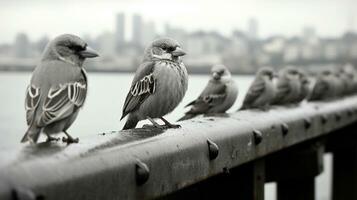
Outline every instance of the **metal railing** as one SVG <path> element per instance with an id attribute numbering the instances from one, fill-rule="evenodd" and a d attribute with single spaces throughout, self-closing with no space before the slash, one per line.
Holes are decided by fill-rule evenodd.
<path id="1" fill-rule="evenodd" d="M 250 110 L 223 115 L 209 116 L 182 122 L 182 128 L 163 131 L 157 129 L 145 128 L 119 132 L 104 133 L 92 138 L 82 138 L 80 143 L 67 146 L 59 143 L 43 143 L 36 146 L 28 145 L 19 149 L 3 150 L 0 154 L 0 199 L 149 199 L 153 198 L 178 199 L 185 197 L 200 199 L 220 198 L 255 199 L 264 199 L 264 182 L 277 182 L 277 199 L 314 199 L 314 177 L 323 170 L 322 155 L 327 151 L 334 152 L 333 199 L 357 199 L 357 155 L 356 134 L 353 128 L 357 118 L 357 95 L 343 99 L 327 102 L 306 103 L 296 107 L 274 107 L 268 111 Z"/>

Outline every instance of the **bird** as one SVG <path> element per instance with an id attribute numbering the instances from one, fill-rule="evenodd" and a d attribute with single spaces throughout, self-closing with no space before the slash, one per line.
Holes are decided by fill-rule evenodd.
<path id="1" fill-rule="evenodd" d="M 261 67 L 256 74 L 256 75 L 255 79 L 249 88 L 247 93 L 243 101 L 242 107 L 239 109 L 242 110 L 254 108 L 260 108 L 264 109 L 271 104 L 275 97 L 275 87 L 273 81 L 275 74 L 272 68 L 268 67 Z"/>
<path id="2" fill-rule="evenodd" d="M 311 101 L 326 100 L 331 99 L 335 96 L 337 92 L 336 91 L 337 88 L 335 84 L 335 78 L 333 72 L 329 69 L 325 69 L 317 75 L 316 80 L 314 85 L 310 96 L 307 101 Z"/>
<path id="3" fill-rule="evenodd" d="M 299 78 L 300 75 L 297 68 L 289 66 L 280 70 L 275 84 L 276 90 L 276 94 L 274 100 L 272 104 L 277 105 L 281 105 L 294 103 L 294 101 L 298 98 L 300 90 L 301 84 Z"/>
<path id="4" fill-rule="evenodd" d="M 225 113 L 228 109 L 232 107 L 236 100 L 238 95 L 238 89 L 236 84 L 231 75 L 230 70 L 225 66 L 220 64 L 218 65 L 214 65 L 211 69 L 211 77 L 206 86 L 197 99 L 193 100 L 193 101 L 186 105 L 186 107 L 191 106 L 190 110 L 185 113 L 186 114 L 177 121 L 187 120 L 193 118 L 198 115 L 202 114 L 221 113 Z"/>
<path id="5" fill-rule="evenodd" d="M 173 111 L 182 100 L 187 90 L 188 84 L 188 74 L 185 66 L 181 58 L 186 54 L 177 41 L 171 38 L 163 37 L 155 40 L 145 49 L 143 59 L 141 64 L 137 70 L 134 77 L 129 91 L 125 100 L 122 112 L 121 120 L 128 115 L 127 120 L 122 130 L 134 129 L 139 121 L 147 119 L 152 123 L 155 128 L 165 129 L 166 128 L 179 128 L 181 125 L 172 124 L 163 117 L 167 114 Z M 166 125 L 160 125 L 153 119 L 160 118 Z"/>
<path id="6" fill-rule="evenodd" d="M 93 58 L 98 56 L 98 53 L 90 47 L 80 37 L 70 34 L 64 34 L 58 36 L 48 43 L 42 55 L 40 62 L 33 71 L 29 86 L 26 91 L 25 103 L 26 117 L 28 128 L 20 142 L 25 142 L 36 143 L 39 137 L 41 132 L 45 133 L 48 141 L 59 140 L 51 135 L 63 132 L 67 135 L 67 138 L 63 137 L 63 141 L 68 143 L 79 142 L 78 138 L 74 138 L 67 133 L 67 130 L 75 120 L 78 114 L 79 110 L 83 105 L 86 98 L 87 90 L 87 77 L 85 69 L 83 67 L 83 63 L 86 58 Z"/>
<path id="7" fill-rule="evenodd" d="M 344 95 L 348 95 L 352 94 L 355 86 L 354 83 L 355 69 L 354 71 L 354 67 L 348 64 L 346 65 L 340 66 L 338 69 L 339 76 L 341 80 L 343 83 L 343 91 Z"/>
<path id="8" fill-rule="evenodd" d="M 298 97 L 294 100 L 294 103 L 299 103 L 306 99 L 309 96 L 310 92 L 310 81 L 308 77 L 305 72 L 306 71 L 300 70 L 299 69 L 299 73 L 300 89 Z"/>

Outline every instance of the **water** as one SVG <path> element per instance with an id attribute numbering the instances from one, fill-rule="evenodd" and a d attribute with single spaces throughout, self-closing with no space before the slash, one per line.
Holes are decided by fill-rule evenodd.
<path id="1" fill-rule="evenodd" d="M 134 74 L 120 74 L 116 73 L 112 74 L 92 73 L 88 73 L 89 83 L 89 90 L 86 102 L 77 119 L 68 131 L 70 133 L 77 137 L 90 137 L 106 131 L 116 130 L 120 130 L 124 124 L 125 120 L 120 121 L 121 114 L 124 101 Z M 25 90 L 30 79 L 30 73 L 4 72 L 0 72 L 0 91 L 1 95 L 0 102 L 0 149 L 18 145 L 20 140 L 27 128 L 26 123 L 24 107 Z M 189 87 L 185 97 L 180 105 L 171 113 L 167 117 L 168 120 L 173 122 L 183 115 L 186 110 L 184 106 L 198 96 L 207 83 L 208 79 L 207 75 L 190 75 L 189 83 Z M 317 193 L 318 199 L 328 199 L 329 193 L 331 156 L 326 156 L 325 161 L 325 172 L 317 178 Z M 245 93 L 253 79 L 253 76 L 233 76 L 239 88 L 238 100 L 228 112 L 233 112 L 239 108 L 243 99 Z M 275 199 L 275 184 L 266 184 L 266 199 Z M 148 122 L 143 121 L 138 126 Z M 44 140 L 45 138 L 39 138 Z"/>

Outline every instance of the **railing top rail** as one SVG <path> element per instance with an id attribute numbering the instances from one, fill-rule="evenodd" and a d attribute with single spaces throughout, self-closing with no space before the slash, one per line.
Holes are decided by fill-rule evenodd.
<path id="1" fill-rule="evenodd" d="M 0 155 L 0 199 L 10 196 L 11 189 L 26 193 L 41 194 L 51 199 L 97 199 L 116 198 L 120 199 L 135 198 L 152 198 L 167 194 L 217 174 L 222 173 L 227 169 L 235 167 L 296 144 L 324 135 L 357 121 L 357 97 L 353 96 L 341 100 L 319 103 L 309 103 L 296 107 L 277 107 L 268 111 L 243 111 L 227 115 L 211 116 L 183 122 L 181 129 L 171 129 L 163 132 L 153 129 L 139 129 L 131 131 L 115 132 L 98 135 L 92 138 L 82 138 L 81 143 L 68 146 L 60 144 L 40 144 L 36 146 L 26 146 L 19 149 L 1 150 Z"/>

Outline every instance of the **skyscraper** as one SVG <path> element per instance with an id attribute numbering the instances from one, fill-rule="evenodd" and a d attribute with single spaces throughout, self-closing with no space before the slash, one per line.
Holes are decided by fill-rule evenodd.
<path id="1" fill-rule="evenodd" d="M 132 40 L 133 44 L 138 45 L 136 46 L 141 46 L 143 45 L 142 36 L 143 27 L 143 23 L 141 15 L 135 14 L 133 15 L 132 30 Z"/>
<path id="2" fill-rule="evenodd" d="M 27 35 L 24 33 L 18 33 L 16 36 L 14 46 L 14 52 L 16 57 L 21 58 L 26 58 L 30 56 L 30 42 Z"/>
<path id="3" fill-rule="evenodd" d="M 116 48 L 118 52 L 119 52 L 125 42 L 125 17 L 124 13 L 118 13 L 116 17 L 115 28 L 115 36 Z"/>
<path id="4" fill-rule="evenodd" d="M 258 21 L 254 18 L 252 18 L 248 20 L 248 25 L 247 29 L 248 27 L 247 33 L 248 37 L 252 40 L 254 40 L 258 39 Z"/>

